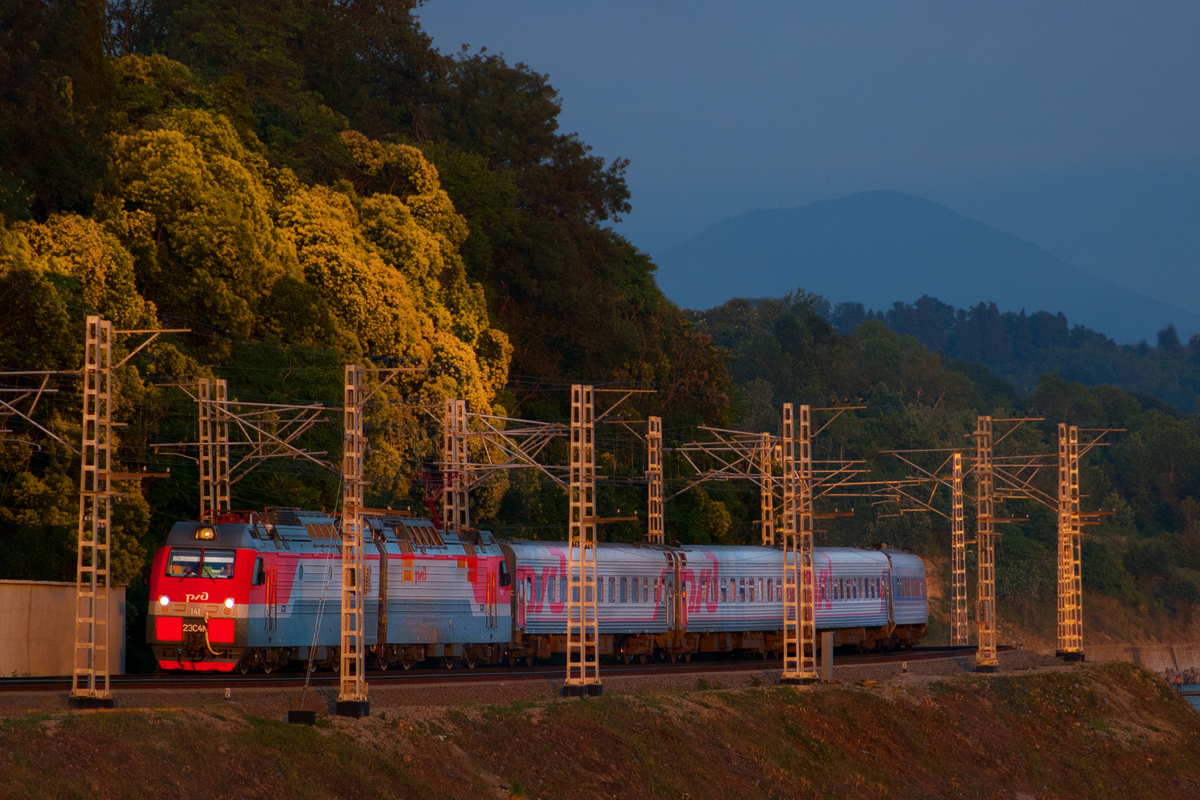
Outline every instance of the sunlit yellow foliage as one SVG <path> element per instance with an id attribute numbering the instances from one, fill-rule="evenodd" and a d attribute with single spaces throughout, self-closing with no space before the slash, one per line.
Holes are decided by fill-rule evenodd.
<path id="1" fill-rule="evenodd" d="M 489 325 L 482 287 L 468 280 L 458 248 L 466 238 L 466 225 L 438 184 L 437 171 L 415 148 L 374 142 L 352 131 L 342 137 L 364 173 L 383 177 L 395 193 L 376 193 L 356 204 L 352 196 L 319 185 L 298 190 L 284 203 L 278 224 L 289 233 L 306 281 L 316 287 L 357 336 L 367 354 L 421 359 L 428 364 L 424 393 L 436 399 L 459 396 L 476 409 L 488 409 L 495 392 L 506 380 L 512 348 L 505 335 Z"/>
<path id="2" fill-rule="evenodd" d="M 40 271 L 74 279 L 79 285 L 79 301 L 89 309 L 102 313 L 119 327 L 135 327 L 145 324 L 154 315 L 154 305 L 145 301 L 138 292 L 135 283 L 132 257 L 114 236 L 106 231 L 95 221 L 72 214 L 55 214 L 44 223 L 22 223 L 15 226 L 15 231 L 27 244 L 32 266 Z"/>
<path id="3" fill-rule="evenodd" d="M 344 132 L 340 142 L 355 164 L 334 186 L 302 183 L 289 169 L 271 166 L 254 134 L 237 129 L 223 114 L 195 107 L 200 92 L 187 70 L 161 57 L 128 57 L 115 64 L 121 98 L 110 122 L 108 178 L 90 216 L 54 214 L 43 222 L 0 223 L 0 275 L 42 322 L 0 356 L 75 368 L 79 358 L 76 326 L 83 313 L 100 313 L 121 328 L 154 327 L 157 313 L 169 315 L 208 340 L 194 355 L 165 340 L 148 350 L 154 361 L 122 370 L 115 388 L 117 416 L 166 402 L 143 378 L 150 373 L 180 377 L 219 373 L 240 339 L 273 337 L 284 345 L 311 347 L 351 364 L 375 356 L 420 360 L 424 370 L 387 389 L 366 411 L 371 446 L 366 466 L 374 493 L 402 495 L 415 467 L 437 447 L 426 429 L 427 419 L 410 408 L 405 398 L 420 397 L 427 403 L 452 397 L 465 399 L 473 410 L 488 411 L 506 378 L 513 349 L 506 335 L 491 326 L 482 286 L 469 280 L 460 251 L 468 236 L 467 225 L 440 184 L 438 170 L 414 147 L 373 141 L 357 132 Z M 30 474 L 1 508 L 11 523 L 63 551 L 73 548 L 73 512 L 68 503 L 52 515 L 48 498 L 68 484 L 72 468 L 65 464 L 44 481 Z M 113 569 L 119 580 L 132 578 L 144 561 L 149 506 L 136 494 L 122 501 L 113 524 Z M 40 339 L 72 344 L 36 349 Z"/>
<path id="4" fill-rule="evenodd" d="M 428 314 L 418 310 L 404 277 L 367 244 L 359 229 L 357 212 L 346 196 L 321 185 L 298 191 L 285 204 L 280 215 L 280 224 L 294 243 L 306 281 L 318 288 L 322 295 L 357 335 L 362 348 L 369 354 L 427 358 L 429 349 L 422 344 L 434 333 Z"/>
<path id="5" fill-rule="evenodd" d="M 267 183 L 273 172 L 259 153 L 247 148 L 226 118 L 203 111 L 180 109 L 161 119 L 161 128 L 136 131 L 117 137 L 112 150 L 111 188 L 99 203 L 112 229 L 125 237 L 130 250 L 139 257 L 138 273 L 151 292 L 168 291 L 172 313 L 214 321 L 222 327 L 245 335 L 256 332 L 256 306 L 280 277 L 298 274 L 294 252 L 275 226 L 272 214 L 275 198 Z"/>

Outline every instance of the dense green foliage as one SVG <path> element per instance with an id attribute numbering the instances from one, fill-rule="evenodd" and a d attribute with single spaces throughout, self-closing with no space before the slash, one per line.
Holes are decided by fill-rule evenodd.
<path id="1" fill-rule="evenodd" d="M 925 295 L 913 304 L 897 302 L 887 312 L 866 310 L 861 303 L 839 303 L 828 316 L 840 331 L 850 335 L 864 321 L 879 321 L 898 334 L 912 336 L 928 348 L 956 359 L 982 364 L 1026 394 L 1035 390 L 1042 375 L 1050 373 L 1089 385 L 1106 384 L 1150 395 L 1188 414 L 1197 411 L 1196 398 L 1200 388 L 1200 335 L 1192 337 L 1185 347 L 1172 324 L 1160 331 L 1153 349 L 1144 341 L 1135 346 L 1119 345 L 1101 333 L 1080 325 L 1070 326 L 1065 314 L 1040 311 L 1030 314 L 998 311 L 995 303 L 981 303 L 971 309 L 958 309 Z"/>

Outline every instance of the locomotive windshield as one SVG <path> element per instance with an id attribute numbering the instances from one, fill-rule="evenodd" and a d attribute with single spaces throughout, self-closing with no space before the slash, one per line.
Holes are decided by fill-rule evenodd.
<path id="1" fill-rule="evenodd" d="M 220 579 L 233 578 L 235 551 L 208 549 L 199 550 L 175 548 L 171 551 L 165 574 L 169 577 L 198 577 Z"/>

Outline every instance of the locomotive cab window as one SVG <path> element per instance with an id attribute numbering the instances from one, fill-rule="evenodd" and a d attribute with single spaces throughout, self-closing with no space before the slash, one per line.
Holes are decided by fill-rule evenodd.
<path id="1" fill-rule="evenodd" d="M 235 552 L 231 550 L 219 550 L 205 549 L 203 556 L 203 561 L 201 567 L 201 577 L 208 578 L 228 579 L 233 577 Z"/>
<path id="2" fill-rule="evenodd" d="M 252 586 L 261 586 L 265 582 L 266 576 L 266 572 L 263 559 L 260 557 L 256 559 L 252 581 Z"/>
<path id="3" fill-rule="evenodd" d="M 507 564 L 506 560 L 501 560 L 499 564 L 499 585 L 502 587 L 506 587 L 510 585 L 511 579 L 507 568 Z"/>
<path id="4" fill-rule="evenodd" d="M 170 553 L 166 573 L 167 577 L 197 577 L 199 574 L 202 552 L 201 550 L 186 550 L 175 548 Z"/>
<path id="5" fill-rule="evenodd" d="M 171 551 L 166 570 L 166 576 L 179 578 L 196 577 L 219 579 L 233 578 L 235 551 L 207 549 L 201 550 L 188 550 L 175 548 Z"/>

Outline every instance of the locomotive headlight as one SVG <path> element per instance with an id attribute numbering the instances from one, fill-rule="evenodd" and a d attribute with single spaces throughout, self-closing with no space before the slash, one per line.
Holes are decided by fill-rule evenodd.
<path id="1" fill-rule="evenodd" d="M 233 598 L 226 598 L 224 601 L 224 606 L 228 609 L 233 609 L 235 602 Z"/>
<path id="2" fill-rule="evenodd" d="M 158 601 L 161 606 L 165 607 L 170 605 L 170 599 L 166 594 L 159 596 Z"/>
<path id="3" fill-rule="evenodd" d="M 194 538 L 200 540 L 211 540 L 215 538 L 215 531 L 212 527 L 206 526 L 195 528 L 194 534 Z"/>

